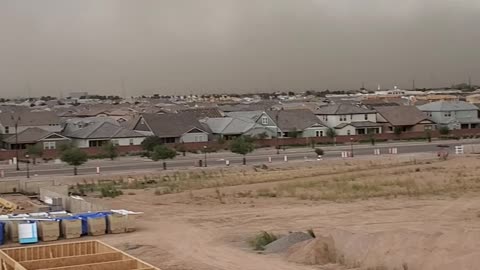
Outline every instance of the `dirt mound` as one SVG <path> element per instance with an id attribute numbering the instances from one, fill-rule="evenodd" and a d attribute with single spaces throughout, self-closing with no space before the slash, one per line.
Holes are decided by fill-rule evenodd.
<path id="1" fill-rule="evenodd" d="M 334 241 L 332 237 L 323 237 L 321 236 L 314 239 L 309 240 L 298 243 L 289 248 L 287 252 L 286 257 L 288 261 L 298 263 L 310 265 L 323 265 L 336 262 L 336 253 Z"/>
<path id="2" fill-rule="evenodd" d="M 265 252 L 268 253 L 278 253 L 285 252 L 292 246 L 300 242 L 301 242 L 312 239 L 312 238 L 313 237 L 306 233 L 302 232 L 294 232 L 282 237 L 275 241 L 265 246 Z"/>
<path id="3" fill-rule="evenodd" d="M 393 270 L 397 269 L 420 270 L 449 270 L 453 269 L 470 270 L 478 269 L 480 262 L 480 251 L 476 245 L 480 240 L 480 232 L 476 231 L 441 233 L 428 233 L 409 230 L 392 230 L 369 233 L 335 230 L 326 236 L 319 236 L 318 231 L 316 239 L 304 242 L 291 247 L 287 254 L 287 260 L 304 264 L 324 264 L 337 262 L 347 267 L 361 267 L 369 269 L 378 269 Z"/>

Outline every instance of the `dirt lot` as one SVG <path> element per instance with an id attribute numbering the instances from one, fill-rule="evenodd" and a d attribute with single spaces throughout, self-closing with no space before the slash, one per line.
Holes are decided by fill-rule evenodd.
<path id="1" fill-rule="evenodd" d="M 122 208 L 145 212 L 138 221 L 138 231 L 130 234 L 104 236 L 103 240 L 165 270 L 209 269 L 244 270 L 275 269 L 374 269 L 421 270 L 477 269 L 480 264 L 480 220 L 479 216 L 480 198 L 480 159 L 475 156 L 441 161 L 389 160 L 332 161 L 321 165 L 296 166 L 291 168 L 237 171 L 238 176 L 222 173 L 203 178 L 185 180 L 165 179 L 158 187 L 124 190 L 125 194 L 113 199 L 93 199 L 117 209 Z M 313 229 L 317 236 L 323 235 L 333 238 L 337 252 L 336 261 L 326 265 L 310 265 L 288 262 L 282 254 L 258 254 L 247 244 L 247 240 L 262 230 L 279 234 Z"/>

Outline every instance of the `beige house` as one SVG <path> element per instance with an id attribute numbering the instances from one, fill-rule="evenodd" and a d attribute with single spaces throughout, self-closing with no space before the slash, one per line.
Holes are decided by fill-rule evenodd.
<path id="1" fill-rule="evenodd" d="M 374 107 L 377 112 L 377 123 L 382 124 L 384 133 L 405 132 L 423 132 L 427 130 L 435 129 L 435 122 L 428 118 L 426 114 L 414 106 L 383 106 L 379 107 Z"/>

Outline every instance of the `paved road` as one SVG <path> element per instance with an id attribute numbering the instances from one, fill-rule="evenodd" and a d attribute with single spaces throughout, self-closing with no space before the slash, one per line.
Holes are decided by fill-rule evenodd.
<path id="1" fill-rule="evenodd" d="M 427 143 L 421 142 L 386 144 L 373 146 L 369 145 L 353 145 L 354 156 L 360 156 L 373 155 L 374 149 L 380 149 L 381 155 L 388 155 L 388 149 L 395 146 L 398 150 L 398 154 L 434 152 L 439 151 L 438 144 L 446 145 L 450 145 L 450 152 L 457 145 L 467 145 L 479 144 L 480 140 L 467 140 L 463 141 L 448 141 Z M 114 172 L 131 172 L 143 170 L 162 170 L 162 162 L 154 162 L 144 158 L 136 157 L 120 158 L 114 161 L 98 160 L 93 160 L 78 168 L 79 175 L 84 175 L 95 174 L 97 166 L 101 166 L 101 173 Z M 270 156 L 273 162 L 283 162 L 286 155 L 289 161 L 308 160 L 316 160 L 317 157 L 311 148 L 292 148 L 285 151 L 281 150 L 277 156 L 275 149 L 269 150 L 270 149 L 259 150 L 247 156 L 247 164 L 260 164 L 267 163 Z M 54 164 L 50 163 L 31 166 L 30 175 L 47 176 L 72 175 L 72 167 L 64 164 Z M 225 166 L 228 159 L 231 165 L 238 165 L 242 164 L 242 156 L 227 152 L 213 153 L 207 154 L 207 166 Z M 198 160 L 204 160 L 204 154 L 191 154 L 188 156 L 180 156 L 173 160 L 167 161 L 168 168 L 186 168 L 198 166 Z M 337 147 L 324 147 L 325 151 L 323 158 L 326 159 L 341 158 L 341 151 L 350 151 L 351 146 L 339 146 Z M 25 164 L 21 164 L 21 171 L 16 171 L 13 165 L 3 168 L 6 178 L 13 178 L 26 177 Z"/>

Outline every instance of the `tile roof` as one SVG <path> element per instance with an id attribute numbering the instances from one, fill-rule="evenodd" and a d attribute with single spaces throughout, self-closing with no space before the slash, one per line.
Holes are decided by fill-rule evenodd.
<path id="1" fill-rule="evenodd" d="M 340 129 L 350 125 L 354 127 L 363 128 L 374 127 L 378 127 L 383 126 L 379 123 L 378 123 L 367 121 L 361 121 L 359 122 L 343 123 L 338 125 L 334 128 L 339 129 Z"/>
<path id="2" fill-rule="evenodd" d="M 424 112 L 423 112 L 414 106 L 383 106 L 379 107 L 375 107 L 376 111 L 387 121 L 394 126 L 412 126 L 417 124 L 420 122 L 428 119 Z"/>
<path id="3" fill-rule="evenodd" d="M 314 125 L 324 125 L 320 120 L 311 110 L 305 109 L 297 109 L 293 110 L 265 111 L 274 122 L 278 120 L 277 125 L 283 132 L 296 131 L 300 131 L 313 126 Z"/>
<path id="4" fill-rule="evenodd" d="M 48 131 L 35 127 L 31 128 L 28 128 L 18 133 L 18 143 L 24 144 L 25 143 L 34 143 L 51 135 L 56 133 Z M 10 144 L 15 144 L 16 142 L 16 135 L 12 135 L 10 136 L 3 141 Z"/>
<path id="5" fill-rule="evenodd" d="M 197 119 L 210 118 L 214 118 L 223 117 L 223 115 L 221 111 L 217 108 L 211 107 L 207 108 L 190 108 L 179 110 L 178 113 L 186 114 Z"/>
<path id="6" fill-rule="evenodd" d="M 359 107 L 354 105 L 344 104 L 339 104 L 335 105 L 331 105 L 318 108 L 314 113 L 318 115 L 339 115 L 358 114 L 375 113 L 375 111 Z"/>
<path id="7" fill-rule="evenodd" d="M 255 121 L 244 118 L 239 118 L 226 117 L 222 118 L 211 118 L 205 119 L 205 122 L 213 133 L 216 134 L 230 135 L 246 133 L 257 125 Z"/>
<path id="8" fill-rule="evenodd" d="M 423 111 L 453 111 L 472 110 L 478 110 L 478 108 L 474 105 L 470 103 L 461 101 L 440 101 L 436 102 L 432 102 L 417 107 Z"/>
<path id="9" fill-rule="evenodd" d="M 49 111 L 36 112 L 26 111 L 18 111 L 14 114 L 8 113 L 0 113 L 0 124 L 7 126 L 14 126 L 17 118 L 18 120 L 18 126 L 41 126 L 56 125 L 60 125 L 61 121 L 59 117 L 53 112 Z"/>
<path id="10" fill-rule="evenodd" d="M 205 132 L 209 133 L 208 128 L 203 125 L 194 117 L 188 114 L 166 113 L 168 114 L 142 114 L 141 117 L 137 118 L 133 125 L 132 130 L 136 125 L 142 116 L 144 120 L 154 134 L 159 137 L 179 137 L 186 133 L 195 128 Z"/>
<path id="11" fill-rule="evenodd" d="M 72 132 L 64 134 L 68 137 L 83 139 L 103 139 L 122 138 L 145 137 L 145 135 L 129 129 L 107 122 L 98 122 L 96 123 L 90 124 L 83 128 Z"/>

